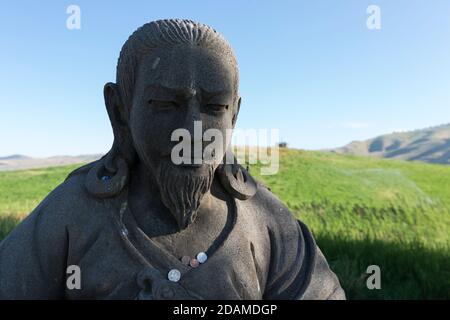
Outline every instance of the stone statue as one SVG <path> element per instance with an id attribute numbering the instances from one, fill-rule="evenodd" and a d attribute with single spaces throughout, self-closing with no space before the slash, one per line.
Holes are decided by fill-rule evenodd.
<path id="1" fill-rule="evenodd" d="M 268 188 L 257 182 L 235 161 L 174 164 L 170 156 L 175 143 L 171 138 L 172 132 L 181 127 L 192 133 L 195 121 L 201 121 L 203 130 L 213 128 L 222 132 L 234 128 L 242 99 L 238 95 L 238 67 L 231 47 L 221 35 L 209 26 L 188 20 L 170 19 L 147 23 L 135 31 L 124 44 L 118 61 L 116 83 L 107 83 L 104 88 L 104 98 L 114 135 L 114 142 L 110 151 L 99 160 L 75 170 L 22 222 L 0 244 L 0 298 L 5 299 L 345 299 L 344 292 L 306 226 L 295 218 Z M 215 159 L 224 159 L 229 153 L 220 151 L 214 155 Z M 225 138 L 223 150 L 227 150 L 230 141 Z"/>

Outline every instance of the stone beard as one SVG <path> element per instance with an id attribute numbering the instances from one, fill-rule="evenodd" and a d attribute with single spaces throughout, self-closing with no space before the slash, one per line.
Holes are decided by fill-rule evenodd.
<path id="1" fill-rule="evenodd" d="M 177 167 L 168 161 L 165 161 L 158 167 L 156 180 L 158 185 L 161 196 L 161 200 L 175 218 L 180 229 L 184 229 L 195 220 L 200 203 L 203 197 L 209 190 L 212 184 L 214 176 L 214 169 L 212 165 L 204 165 L 206 173 L 202 174 L 198 174 L 194 172 L 195 168 L 189 169 Z"/>

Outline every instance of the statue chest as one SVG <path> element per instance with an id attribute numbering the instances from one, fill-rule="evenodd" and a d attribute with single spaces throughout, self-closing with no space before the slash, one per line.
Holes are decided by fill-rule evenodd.
<path id="1" fill-rule="evenodd" d="M 267 234 L 263 228 L 255 228 L 254 216 L 243 210 L 236 202 L 235 214 L 228 215 L 220 232 L 211 237 L 212 241 L 202 244 L 202 238 L 192 238 L 192 242 L 207 256 L 206 260 L 193 265 L 183 260 L 176 250 L 168 250 L 169 241 L 162 242 L 148 237 L 130 216 L 127 210 L 109 220 L 96 239 L 83 254 L 81 260 L 75 262 L 81 269 L 81 290 L 66 290 L 66 298 L 83 299 L 90 298 L 121 299 L 262 299 L 270 261 L 270 242 Z M 195 258 L 195 249 L 186 254 L 191 258 Z M 70 251 L 67 263 L 72 263 Z M 188 243 L 189 234 L 182 239 Z"/>

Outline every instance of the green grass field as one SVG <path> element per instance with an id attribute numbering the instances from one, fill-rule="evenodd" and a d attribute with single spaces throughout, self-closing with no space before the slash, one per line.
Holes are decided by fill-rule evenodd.
<path id="1" fill-rule="evenodd" d="M 341 282 L 349 299 L 450 299 L 450 166 L 346 156 L 327 153 L 280 149 L 280 172 L 272 176 L 259 176 L 260 165 L 250 165 L 250 173 L 270 187 L 289 208 L 311 228 L 318 243 Z M 52 168 L 0 173 L 0 240 L 4 236 L 77 166 Z M 381 290 L 370 290 L 366 288 L 367 267 L 374 264 L 381 267 Z"/>

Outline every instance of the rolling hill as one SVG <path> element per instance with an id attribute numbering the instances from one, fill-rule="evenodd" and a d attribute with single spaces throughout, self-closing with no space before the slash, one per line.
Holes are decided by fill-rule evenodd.
<path id="1" fill-rule="evenodd" d="M 72 156 L 55 156 L 44 158 L 35 158 L 17 154 L 3 157 L 0 157 L 0 171 L 4 171 L 19 170 L 37 168 L 56 166 L 62 166 L 72 164 L 76 164 L 86 162 L 94 161 L 100 158 L 102 156 L 99 154 L 86 155 Z"/>
<path id="2" fill-rule="evenodd" d="M 355 141 L 343 147 L 331 150 L 333 152 L 343 154 L 347 154 L 365 156 L 372 156 L 382 158 L 386 158 L 426 162 L 431 163 L 450 164 L 450 124 L 447 124 L 438 126 L 406 132 L 396 132 L 384 135 L 371 139 L 363 141 Z"/>

